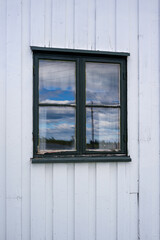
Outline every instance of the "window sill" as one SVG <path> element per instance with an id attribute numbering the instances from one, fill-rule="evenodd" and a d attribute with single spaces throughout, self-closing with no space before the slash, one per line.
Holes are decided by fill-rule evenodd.
<path id="1" fill-rule="evenodd" d="M 130 156 L 122 155 L 118 156 L 71 156 L 59 157 L 61 156 L 53 157 L 49 157 L 33 158 L 32 157 L 31 162 L 35 164 L 40 163 L 79 163 L 96 162 L 130 162 L 131 160 Z"/>

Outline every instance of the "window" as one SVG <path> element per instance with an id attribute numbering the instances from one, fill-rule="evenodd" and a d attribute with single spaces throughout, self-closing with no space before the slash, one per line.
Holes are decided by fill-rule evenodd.
<path id="1" fill-rule="evenodd" d="M 34 120 L 33 127 L 33 150 L 34 154 L 32 162 L 61 162 L 106 161 L 130 161 L 130 157 L 127 154 L 127 59 L 128 53 L 112 53 L 108 52 L 45 48 L 31 47 L 33 52 L 34 76 L 34 87 L 33 116 Z"/>

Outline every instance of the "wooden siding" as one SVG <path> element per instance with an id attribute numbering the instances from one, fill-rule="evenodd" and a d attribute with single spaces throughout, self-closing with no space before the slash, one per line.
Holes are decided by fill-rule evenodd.
<path id="1" fill-rule="evenodd" d="M 159 44 L 159 4 L 158 0 L 75 0 L 0 0 L 0 36 L 0 145 L 0 240 L 107 240 L 159 240 L 159 191 L 160 187 L 159 174 Z M 128 147 L 132 162 L 126 163 L 103 163 L 31 164 L 30 159 L 32 155 L 32 124 L 33 120 L 32 107 L 32 90 L 33 86 L 32 67 L 32 54 L 30 46 L 69 48 L 112 51 L 129 52 L 128 63 Z"/>

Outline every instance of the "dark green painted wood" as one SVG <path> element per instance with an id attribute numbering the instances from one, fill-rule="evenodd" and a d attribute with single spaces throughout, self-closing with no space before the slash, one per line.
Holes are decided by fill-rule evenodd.
<path id="1" fill-rule="evenodd" d="M 47 158 L 33 158 L 31 159 L 32 163 L 76 163 L 99 162 L 130 162 L 131 160 L 130 156 L 109 156 L 103 157 L 105 156 L 97 157 L 84 156 L 82 157 L 65 157 Z"/>
<path id="2" fill-rule="evenodd" d="M 103 57 L 101 56 L 116 56 L 114 57 L 119 56 L 130 56 L 130 54 L 126 52 L 116 52 L 100 51 L 85 50 L 77 49 L 72 49 L 64 48 L 66 49 L 60 48 L 51 48 L 41 47 L 31 46 L 31 50 L 34 52 L 40 53 L 44 52 L 42 53 L 59 53 L 66 54 L 64 53 L 75 54 L 88 55 L 95 56 L 95 55 Z"/>
<path id="3" fill-rule="evenodd" d="M 51 106 L 55 106 L 58 107 L 56 106 L 67 107 L 76 107 L 76 104 L 53 104 L 47 103 L 49 104 L 45 103 L 45 104 L 42 103 L 37 104 L 42 107 L 44 107 L 48 106 L 46 107 Z"/>
<path id="4" fill-rule="evenodd" d="M 32 162 L 42 162 L 46 163 L 47 161 L 52 162 L 94 162 L 99 161 L 97 162 L 118 161 L 130 161 L 130 157 L 127 157 L 127 58 L 125 57 L 129 56 L 129 53 L 119 53 L 96 51 L 79 50 L 65 49 L 45 48 L 37 47 L 31 47 L 33 54 L 33 73 L 34 77 L 33 90 L 34 99 L 33 104 L 33 145 L 33 149 L 34 157 Z M 90 62 L 99 62 L 120 64 L 120 105 L 94 105 L 94 107 L 115 108 L 120 108 L 120 132 L 121 150 L 117 152 L 103 151 L 86 151 L 85 149 L 86 145 L 85 141 L 86 137 L 86 107 L 91 105 L 85 104 L 85 63 L 89 61 Z M 43 155 L 39 154 L 37 150 L 39 136 L 39 106 L 62 106 L 67 107 L 67 106 L 76 108 L 76 151 L 52 153 L 47 153 Z M 63 104 L 47 104 L 39 103 L 39 59 L 48 59 L 59 60 L 76 61 L 76 104 L 67 105 Z M 124 156 L 118 156 L 118 154 L 124 154 Z M 70 155 L 73 157 L 66 157 Z M 89 155 L 94 155 L 94 157 Z M 107 153 L 108 155 L 104 157 Z"/>
<path id="5" fill-rule="evenodd" d="M 89 104 L 84 105 L 87 107 L 91 107 L 102 108 L 119 108 L 122 106 L 118 105 L 101 105 L 91 104 L 93 105 Z"/>

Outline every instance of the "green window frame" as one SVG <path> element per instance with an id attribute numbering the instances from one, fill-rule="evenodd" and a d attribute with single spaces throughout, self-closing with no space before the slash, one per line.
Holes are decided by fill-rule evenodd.
<path id="1" fill-rule="evenodd" d="M 72 162 L 96 162 L 119 161 L 131 161 L 130 155 L 128 157 L 127 142 L 127 58 L 129 55 L 129 53 L 119 53 L 99 51 L 76 50 L 68 49 L 47 48 L 35 47 L 31 47 L 33 54 L 33 154 L 32 163 L 49 163 Z M 39 60 L 73 61 L 75 62 L 76 70 L 76 82 L 75 86 L 76 90 L 76 104 L 73 106 L 76 110 L 76 119 L 75 123 L 76 127 L 76 146 L 75 150 L 69 151 L 46 152 L 43 154 L 38 151 L 39 131 L 39 108 L 47 107 L 69 107 L 72 105 L 67 105 L 51 103 L 39 103 Z M 113 150 L 107 151 L 109 150 L 86 149 L 86 111 L 87 107 L 98 109 L 98 108 L 109 109 L 117 109 L 120 113 L 119 123 L 120 125 L 120 149 L 117 151 Z M 120 105 L 101 104 L 97 105 L 93 104 L 91 105 L 86 103 L 86 72 L 85 68 L 87 63 L 97 63 L 118 64 L 120 67 L 119 81 L 120 101 Z"/>

